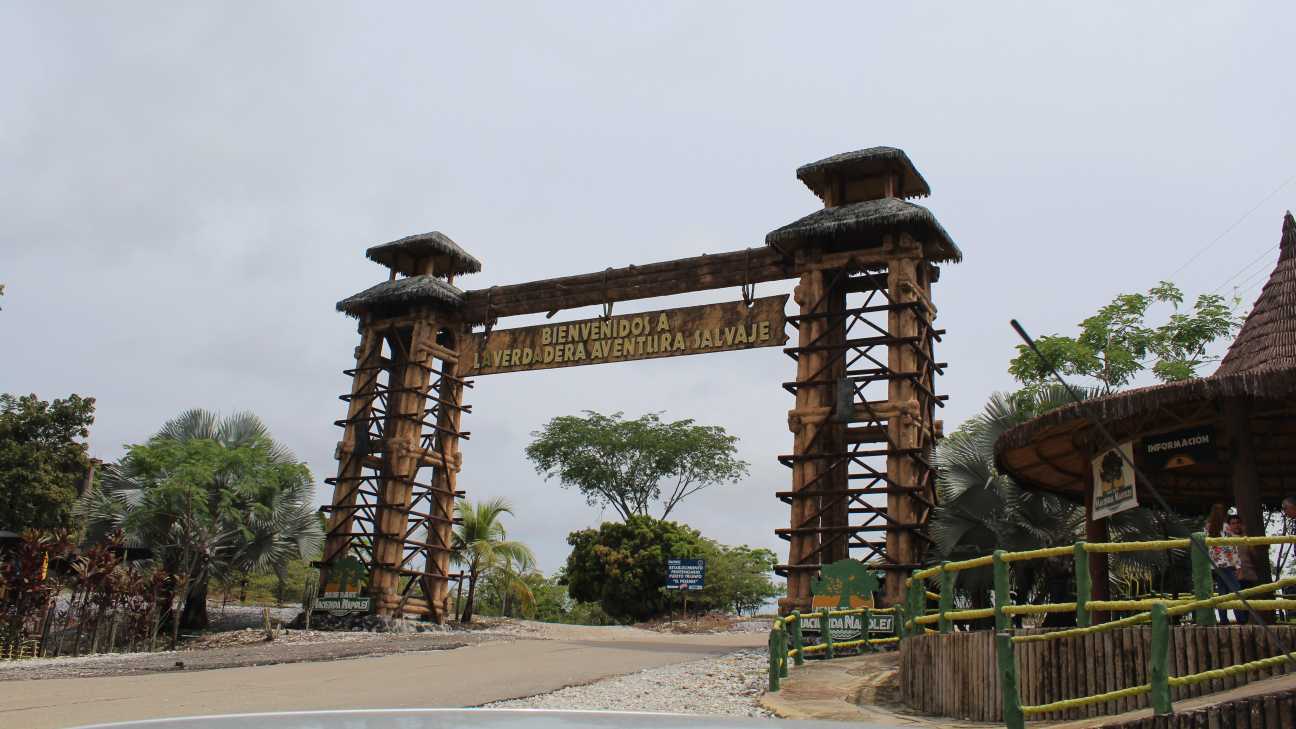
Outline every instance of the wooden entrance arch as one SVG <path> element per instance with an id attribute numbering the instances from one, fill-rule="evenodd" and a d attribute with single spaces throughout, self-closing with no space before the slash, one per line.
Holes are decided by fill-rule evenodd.
<path id="1" fill-rule="evenodd" d="M 414 236 L 368 249 L 367 257 L 391 269 L 389 280 L 339 302 L 338 309 L 359 319 L 359 342 L 345 416 L 330 506 L 322 573 L 344 558 L 357 557 L 369 570 L 368 592 L 378 615 L 419 614 L 440 623 L 449 616 L 450 550 L 460 459 L 461 417 L 472 410 L 463 400 L 470 376 L 784 344 L 782 298 L 749 300 L 749 286 L 795 278 L 795 342 L 783 349 L 796 363 L 796 376 L 782 385 L 796 399 L 788 417 L 793 452 L 778 459 L 791 469 L 791 487 L 775 495 L 790 506 L 790 525 L 775 532 L 789 543 L 787 562 L 776 569 L 789 583 L 782 610 L 810 608 L 810 582 L 822 565 L 853 556 L 886 572 L 886 601 L 900 600 L 904 575 L 920 565 L 929 541 L 925 527 L 936 500 L 929 456 L 940 430 L 935 379 L 945 366 L 933 354 L 939 336 L 931 294 L 940 263 L 959 261 L 961 253 L 930 211 L 906 200 L 931 194 L 928 185 L 901 149 L 875 147 L 828 158 L 799 168 L 796 175 L 823 201 L 824 208 L 767 234 L 765 247 L 465 292 L 454 286 L 455 277 L 479 271 L 482 264 L 440 232 Z M 742 286 L 745 301 L 619 317 L 610 314 L 615 302 Z M 503 331 L 496 325 L 503 318 L 600 304 L 606 305 L 603 318 Z"/>

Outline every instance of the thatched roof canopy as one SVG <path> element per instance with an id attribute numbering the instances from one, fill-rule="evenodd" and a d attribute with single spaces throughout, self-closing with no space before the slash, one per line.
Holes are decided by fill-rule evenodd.
<path id="1" fill-rule="evenodd" d="M 931 194 L 930 187 L 903 150 L 894 147 L 878 146 L 835 155 L 801 166 L 797 171 L 797 177 L 820 198 L 824 199 L 828 188 L 834 179 L 850 180 L 892 174 L 899 177 L 899 187 L 895 196 L 902 198 L 925 197 Z"/>
<path id="2" fill-rule="evenodd" d="M 1256 446 L 1263 499 L 1273 503 L 1296 490 L 1296 222 L 1289 211 L 1285 217 L 1278 261 L 1252 310 L 1216 372 L 1208 377 L 1129 390 L 1053 411 L 1006 431 L 995 444 L 998 466 L 1028 486 L 1080 497 L 1088 487 L 1086 453 L 1100 439 L 1093 422 L 1101 422 L 1118 440 L 1126 441 L 1195 425 L 1220 423 L 1221 401 L 1238 398 L 1251 403 L 1250 436 Z M 1178 473 L 1163 475 L 1162 493 L 1173 506 L 1200 509 L 1214 501 L 1227 500 L 1231 481 L 1227 453 L 1221 453 L 1219 465 L 1197 465 Z M 1219 444 L 1229 450 L 1230 434 L 1223 433 Z"/>
<path id="3" fill-rule="evenodd" d="M 396 279 L 378 284 L 337 303 L 337 310 L 358 318 L 367 313 L 394 314 L 406 309 L 422 305 L 429 305 L 444 308 L 457 308 L 462 305 L 464 294 L 460 289 L 432 275 L 421 275 Z"/>
<path id="4" fill-rule="evenodd" d="M 431 256 L 435 275 L 446 276 L 480 272 L 482 267 L 478 260 L 441 232 L 432 232 L 409 236 L 395 241 L 371 247 L 365 252 L 368 258 L 408 276 L 420 275 L 428 272 L 415 263 Z"/>
<path id="5" fill-rule="evenodd" d="M 895 198 L 881 198 L 825 208 L 766 234 L 766 243 L 784 251 L 791 251 L 806 245 L 819 244 L 830 250 L 845 250 L 880 246 L 884 235 L 906 233 L 922 243 L 929 259 L 934 262 L 956 262 L 962 259 L 961 252 L 941 225 L 927 208 Z"/>
<path id="6" fill-rule="evenodd" d="M 1296 221 L 1289 210 L 1284 219 L 1279 261 L 1215 375 L 1219 376 L 1249 372 L 1296 369 L 1296 312 Z"/>

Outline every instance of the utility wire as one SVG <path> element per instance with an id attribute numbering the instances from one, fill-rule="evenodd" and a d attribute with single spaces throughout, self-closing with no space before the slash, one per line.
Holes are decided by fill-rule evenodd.
<path id="1" fill-rule="evenodd" d="M 1227 228 L 1190 257 L 1167 278 L 1171 279 L 1186 268 L 1199 257 L 1221 240 L 1257 210 L 1266 202 L 1294 180 L 1296 180 L 1296 175 L 1293 175 L 1279 185 Z"/>
<path id="2" fill-rule="evenodd" d="M 1285 638 L 1271 628 L 1252 605 L 1250 600 L 1241 594 L 1241 588 L 1236 579 L 1226 574 L 1214 564 L 1204 543 L 1197 540 L 1190 540 L 1190 546 L 1203 554 L 1215 578 L 1219 580 L 1233 593 L 1233 597 L 1242 602 L 1254 623 L 1260 626 L 1271 643 L 1280 647 L 1287 662 L 1296 665 L 1296 659 Z M 1089 418 L 1108 445 L 1136 475 L 1137 480 L 1142 482 L 1161 508 L 1167 513 L 1173 513 L 1163 496 L 1146 474 L 1136 466 L 1131 458 L 1127 457 L 1117 441 L 1097 417 Z M 1063 387 L 1077 407 L 1088 413 L 1089 406 L 1060 374 L 1053 364 L 1037 347 L 1035 342 L 1017 320 L 1013 319 L 1010 324 L 1019 336 Z M 1093 484 L 1087 484 L 1091 489 Z"/>
<path id="3" fill-rule="evenodd" d="M 1272 255 L 1273 250 L 1271 245 L 1266 245 L 1259 255 L 1258 255 L 1229 277 L 1222 283 L 1210 292 L 1217 293 L 1223 289 L 1232 281 L 1245 272 L 1257 263 Z"/>

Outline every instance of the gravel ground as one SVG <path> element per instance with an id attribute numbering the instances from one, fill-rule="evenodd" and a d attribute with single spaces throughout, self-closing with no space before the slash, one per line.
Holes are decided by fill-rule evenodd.
<path id="1" fill-rule="evenodd" d="M 179 650 L 150 653 L 114 653 L 75 657 L 70 656 L 0 662 L 0 681 L 121 675 L 328 660 L 426 650 L 443 650 L 494 640 L 529 639 L 554 640 L 612 640 L 628 642 L 657 642 L 663 640 L 663 632 L 630 626 L 587 626 L 543 623 L 535 621 L 479 617 L 469 629 L 455 625 L 439 626 L 410 622 L 405 631 L 380 633 L 355 631 L 276 630 L 274 641 L 265 641 L 262 607 L 228 605 L 223 614 L 213 603 L 210 614 L 213 629 L 183 641 Z M 271 610 L 272 623 L 279 625 L 291 621 L 301 609 L 290 607 Z M 747 632 L 747 622 L 732 625 L 727 632 Z M 416 626 L 429 632 L 414 632 Z"/>
<path id="2" fill-rule="evenodd" d="M 218 603 L 209 603 L 210 631 L 225 631 L 263 627 L 263 607 L 228 604 L 222 609 Z M 282 608 L 269 607 L 272 624 L 285 624 L 293 620 L 302 610 L 301 605 L 288 605 Z"/>
<path id="3" fill-rule="evenodd" d="M 762 651 L 742 650 L 722 657 L 648 669 L 640 672 L 526 698 L 486 704 L 487 708 L 525 708 L 546 709 L 636 711 L 750 717 L 769 717 L 774 715 L 759 706 L 758 700 L 765 688 L 768 659 Z"/>
<path id="4" fill-rule="evenodd" d="M 417 651 L 448 650 L 492 639 L 469 634 L 425 633 L 402 634 L 390 633 L 322 633 L 314 631 L 291 631 L 277 635 L 274 641 L 266 642 L 262 632 L 254 629 L 212 635 L 205 646 L 189 644 L 182 650 L 151 653 L 103 654 L 90 656 L 32 659 L 0 662 L 0 682 L 62 678 L 133 675 L 184 670 L 197 670 L 286 663 L 325 661 Z"/>

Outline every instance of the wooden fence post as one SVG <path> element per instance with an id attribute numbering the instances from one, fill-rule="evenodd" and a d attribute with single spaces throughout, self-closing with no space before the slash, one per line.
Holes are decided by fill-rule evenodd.
<path id="1" fill-rule="evenodd" d="M 1010 626 L 1010 617 L 1003 609 L 1011 602 L 1008 564 L 1003 558 L 1005 550 L 995 550 L 993 554 L 993 581 L 995 597 L 994 612 L 996 631 L 1002 632 L 1008 630 Z"/>
<path id="2" fill-rule="evenodd" d="M 777 629 L 772 627 L 768 640 L 769 661 L 768 672 L 768 690 L 771 692 L 776 692 L 780 690 L 780 674 L 778 666 L 777 649 Z"/>
<path id="3" fill-rule="evenodd" d="M 793 619 L 791 632 L 792 646 L 797 652 L 793 660 L 796 666 L 804 665 L 804 658 L 802 653 L 804 646 L 804 642 L 801 623 L 801 613 L 795 610 L 792 614 Z"/>
<path id="4" fill-rule="evenodd" d="M 778 654 L 778 674 L 780 678 L 786 678 L 788 675 L 788 639 L 786 625 L 777 630 Z"/>
<path id="5" fill-rule="evenodd" d="M 1011 634 L 1005 632 L 996 632 L 996 655 L 1003 700 L 1003 719 L 1007 729 L 1024 729 L 1024 716 L 1021 710 L 1016 664 Z"/>
<path id="6" fill-rule="evenodd" d="M 955 573 L 946 571 L 947 561 L 942 561 L 940 577 L 940 597 L 938 605 L 939 613 L 938 627 L 940 633 L 946 634 L 952 631 L 952 621 L 946 619 L 945 614 L 953 609 L 954 596 L 953 592 Z"/>
<path id="7" fill-rule="evenodd" d="M 1167 672 L 1169 640 L 1169 627 L 1165 604 L 1157 603 L 1151 608 L 1151 636 L 1149 673 L 1151 690 L 1151 703 L 1157 715 L 1169 714 L 1173 711 Z"/>
<path id="8" fill-rule="evenodd" d="M 1089 627 L 1091 623 L 1091 615 L 1087 605 L 1092 596 L 1092 583 L 1089 568 L 1089 556 L 1085 548 L 1086 542 L 1080 541 L 1074 545 L 1074 562 L 1076 593 L 1076 623 L 1078 627 Z"/>
<path id="9" fill-rule="evenodd" d="M 917 571 L 916 569 L 911 576 L 909 595 L 909 606 L 908 610 L 913 623 L 913 635 L 920 636 L 924 634 L 925 627 L 917 623 L 917 619 L 925 615 L 926 607 L 925 584 L 916 577 Z"/>
<path id="10" fill-rule="evenodd" d="M 1213 584 L 1209 554 L 1205 541 L 1206 536 L 1204 532 L 1198 532 L 1190 535 L 1190 549 L 1192 582 L 1194 598 L 1198 600 L 1209 599 L 1213 593 Z M 1217 616 L 1215 611 L 1209 607 L 1194 609 L 1194 622 L 1201 626 L 1217 626 Z"/>
<path id="11" fill-rule="evenodd" d="M 820 613 L 820 634 L 826 647 L 824 652 L 827 659 L 833 659 L 834 655 L 833 638 L 830 627 L 830 608 L 821 608 Z"/>

